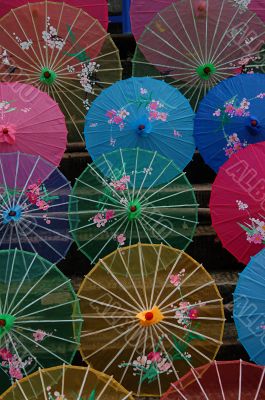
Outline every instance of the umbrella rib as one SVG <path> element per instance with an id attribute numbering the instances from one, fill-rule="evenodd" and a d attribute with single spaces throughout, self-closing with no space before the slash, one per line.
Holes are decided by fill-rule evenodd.
<path id="1" fill-rule="evenodd" d="M 65 306 L 69 304 L 77 303 L 78 301 L 78 299 L 75 299 L 68 302 L 62 304 L 58 304 L 54 306 L 43 308 L 45 309 L 38 310 L 33 312 L 16 318 L 16 321 L 18 321 L 27 317 L 41 313 L 45 311 L 51 310 L 57 308 Z"/>
<path id="2" fill-rule="evenodd" d="M 77 178 L 76 181 L 79 182 L 92 189 L 107 197 L 113 201 L 116 201 L 120 206 L 120 203 L 116 198 L 112 197 L 95 187 L 83 181 L 79 178 Z M 97 202 L 101 204 L 112 205 L 113 207 L 113 204 L 102 202 L 101 202 L 98 200 L 93 200 L 81 197 L 79 197 L 75 195 L 70 195 L 71 197 L 75 197 L 80 199 L 95 202 Z M 121 207 L 119 208 L 123 208 L 125 207 Z"/>
<path id="3" fill-rule="evenodd" d="M 176 220 L 188 222 L 192 223 L 196 223 L 197 222 L 189 219 L 177 217 L 171 215 L 163 214 L 159 213 L 160 216 L 173 219 Z M 148 211 L 144 210 L 144 214 L 148 214 L 153 215 L 153 214 L 157 215 L 158 213 L 157 214 L 157 209 L 153 210 L 155 211 Z"/>
<path id="4" fill-rule="evenodd" d="M 55 291 L 66 285 L 70 284 L 71 283 L 71 279 L 67 280 L 62 283 L 44 294 L 38 298 L 31 302 L 17 312 L 15 314 L 14 311 L 20 303 L 24 301 L 25 299 L 40 282 L 41 282 L 42 278 L 46 276 L 48 272 L 52 269 L 53 265 L 41 276 L 41 277 L 27 292 L 24 298 L 20 300 L 20 302 L 16 304 L 16 305 L 12 312 L 12 315 L 16 317 L 19 314 L 44 298 L 48 296 Z"/>
<path id="5" fill-rule="evenodd" d="M 222 2 L 220 8 L 219 14 L 216 22 L 213 36 L 211 42 L 211 44 L 209 52 L 208 59 L 211 60 L 212 58 L 213 47 L 215 46 L 215 40 L 216 36 L 219 26 L 220 21 L 224 6 L 225 0 L 222 0 Z"/>
<path id="6" fill-rule="evenodd" d="M 72 344 L 78 345 L 78 342 L 58 336 L 56 336 L 52 334 L 52 338 L 65 342 Z M 35 333 L 36 331 L 29 328 L 24 328 L 26 327 L 19 326 L 20 331 L 22 329 L 23 331 Z M 44 321 L 45 322 L 75 322 L 79 322 L 81 321 L 72 320 L 58 321 L 54 321 L 50 320 L 52 321 Z M 38 322 L 42 323 L 43 321 L 36 321 L 34 322 Z"/>
<path id="7" fill-rule="evenodd" d="M 159 341 L 159 338 L 156 332 L 154 327 L 153 326 L 149 326 L 148 329 L 149 333 L 150 331 L 149 335 L 151 339 L 152 347 L 154 354 L 156 349 L 154 338 L 153 331 L 154 330 L 156 334 L 156 335 L 158 338 Z M 157 376 L 159 392 L 160 396 L 162 395 L 162 390 L 161 386 L 160 375 L 158 374 Z"/>
<path id="8" fill-rule="evenodd" d="M 171 185 L 176 181 L 181 178 L 185 176 L 187 174 L 184 172 L 182 172 L 173 179 L 168 182 L 163 186 L 156 191 L 152 193 L 147 197 L 143 200 L 145 200 L 144 203 L 148 200 L 154 195 L 155 195 L 166 188 L 170 185 Z M 139 200 L 140 201 L 144 198 L 145 194 L 149 191 L 156 182 L 162 175 L 160 174 L 156 179 L 143 194 Z M 172 162 L 172 160 L 171 159 L 167 166 L 168 167 Z M 163 175 L 164 171 L 164 169 L 162 172 Z"/>
<path id="9" fill-rule="evenodd" d="M 154 152 L 152 158 L 148 167 L 149 168 L 146 168 L 145 174 L 140 186 L 138 190 L 136 198 L 140 195 L 142 189 L 148 175 L 150 170 L 152 169 L 152 166 L 156 157 L 157 157 L 157 152 L 158 151 Z M 137 170 L 136 168 L 135 175 L 136 177 Z M 134 194 L 133 192 L 133 196 L 134 198 Z"/>
<path id="10" fill-rule="evenodd" d="M 198 385 L 201 390 L 201 391 L 204 396 L 206 400 L 210 400 L 205 391 L 198 378 L 197 374 L 195 373 L 193 368 L 192 367 L 191 371 L 194 377 L 195 378 Z"/>
<path id="11" fill-rule="evenodd" d="M 118 336 L 117 336 L 113 339 L 110 341 L 106 343 L 95 351 L 82 359 L 85 361 L 103 350 L 110 345 L 114 343 L 122 337 L 130 333 L 134 328 L 134 326 L 130 328 L 129 328 L 123 332 Z"/>
<path id="12" fill-rule="evenodd" d="M 181 394 L 181 392 L 176 386 L 174 383 L 170 383 L 170 386 L 174 388 L 176 392 L 180 395 L 182 399 L 186 400 L 190 400 L 185 396 L 183 394 L 182 392 Z"/>
<path id="13" fill-rule="evenodd" d="M 146 287 L 145 276 L 144 272 L 143 259 L 142 248 L 139 242 L 137 245 L 138 249 L 138 253 L 141 276 L 142 284 L 142 289 L 144 294 L 145 304 L 146 310 L 148 307 L 148 303 Z"/>
<path id="14" fill-rule="evenodd" d="M 240 8 L 238 7 L 235 13 L 230 21 L 228 25 L 224 31 L 221 38 L 218 42 L 214 52 L 211 56 L 210 63 L 214 63 L 215 61 L 215 55 L 219 53 L 219 49 L 224 40 L 225 37 L 229 31 L 231 26 L 240 10 Z M 232 37 L 228 43 L 229 43 L 229 46 L 234 39 L 234 37 Z M 225 47 L 226 50 L 227 46 L 227 44 Z M 223 51 L 220 52 L 223 53 Z"/>
<path id="15" fill-rule="evenodd" d="M 67 40 L 70 34 L 70 33 L 75 25 L 83 9 L 79 8 L 73 22 L 72 23 L 68 30 L 68 32 L 64 39 L 65 44 Z M 59 49 L 58 49 L 57 53 L 54 58 L 50 63 L 50 69 L 52 69 L 56 70 L 57 64 L 56 64 L 59 54 L 61 57 L 61 53 Z M 65 5 L 65 3 L 63 3 L 62 6 L 62 12 L 61 16 L 63 16 L 64 9 Z M 66 55 L 63 55 L 62 60 L 67 57 L 66 56 Z M 58 21 L 58 24 L 62 22 L 60 21 L 62 20 Z M 66 64 L 68 61 L 69 60 L 66 60 Z M 46 21 L 48 16 L 47 14 Z M 57 28 L 58 30 L 58 25 Z M 72 49 L 73 45 L 71 48 Z"/>
<path id="16" fill-rule="evenodd" d="M 138 311 L 139 304 L 126 288 L 115 275 L 108 266 L 104 260 L 100 259 L 99 261 L 109 273 L 112 277 L 114 280 L 133 301 L 137 306 L 137 308 L 133 307 L 131 307 L 137 311 Z M 122 300 L 129 305 L 131 304 L 127 303 L 124 299 Z"/>
<path id="17" fill-rule="evenodd" d="M 168 168 L 173 162 L 172 160 L 169 160 L 168 164 L 166 165 L 156 178 L 149 186 L 144 192 L 139 199 L 140 202 L 145 196 L 148 191 L 150 191 L 150 190 L 156 183 Z M 148 197 L 144 200 L 148 200 L 150 198 Z"/>
<path id="18" fill-rule="evenodd" d="M 157 255 L 157 259 L 154 274 L 152 287 L 150 299 L 149 308 L 150 310 L 152 307 L 153 301 L 155 288 L 157 279 L 157 276 L 159 265 L 160 260 L 161 256 L 162 246 L 163 248 L 162 242 L 159 247 L 159 251 Z"/>
<path id="19" fill-rule="evenodd" d="M 85 296 L 79 294 L 78 297 L 81 299 L 89 301 L 89 302 L 94 303 L 108 307 L 113 308 L 119 310 L 125 311 L 125 312 L 133 315 L 134 316 L 135 316 L 135 312 L 129 309 L 124 308 L 119 305 L 120 306 L 116 306 L 112 304 L 101 301 Z"/>
<path id="20" fill-rule="evenodd" d="M 205 306 L 207 304 L 211 304 L 219 302 L 223 301 L 222 300 L 221 298 L 212 300 L 205 301 L 203 302 L 203 306 Z M 172 313 L 172 309 L 165 311 L 163 311 L 163 315 L 170 314 Z M 193 308 L 195 304 L 196 305 L 198 304 L 196 303 L 195 303 L 188 306 L 187 305 L 187 309 Z M 207 320 L 210 318 L 208 317 L 199 317 L 196 319 L 203 319 Z M 226 319 L 220 318 L 214 318 L 212 319 L 220 321 L 219 320 L 223 321 Z M 181 310 L 181 307 L 174 307 L 174 311 Z M 166 318 L 173 319 L 176 317 L 170 316 L 169 316 Z"/>
<path id="21" fill-rule="evenodd" d="M 83 378 L 79 393 L 78 394 L 77 400 L 81 400 L 81 398 L 85 385 L 85 384 L 87 380 L 88 375 L 90 371 L 90 366 L 88 366 L 86 370 L 86 372 L 84 378 Z"/>
<path id="22" fill-rule="evenodd" d="M 219 345 L 219 346 L 223 344 L 222 343 L 220 340 L 215 339 L 210 336 L 200 333 L 191 329 L 186 328 L 179 326 L 181 325 L 172 324 L 171 322 L 167 322 L 164 320 L 160 322 L 162 323 L 161 324 L 170 326 L 183 331 L 186 332 L 188 332 L 198 336 L 198 337 L 202 337 L 205 339 L 207 339 L 212 342 Z M 211 361 L 210 358 L 209 361 Z"/>
<path id="23" fill-rule="evenodd" d="M 154 325 L 153 328 L 156 334 L 158 340 L 161 340 L 161 345 L 163 349 L 163 350 L 166 355 L 169 361 L 171 358 L 166 349 L 163 342 L 160 338 L 158 333 L 157 330 L 161 333 L 162 337 L 162 338 L 166 338 L 171 345 L 173 345 L 173 349 L 174 347 L 174 346 L 172 342 L 170 340 L 166 334 L 165 336 L 161 328 L 160 328 L 158 324 L 156 327 Z M 173 362 L 171 360 L 171 366 L 174 371 L 175 377 L 179 380 L 180 378 L 178 372 L 175 368 L 175 366 Z M 186 360 L 185 356 L 183 354 L 184 359 Z M 188 361 L 187 363 L 190 365 L 190 364 Z"/>
<path id="24" fill-rule="evenodd" d="M 201 286 L 187 293 L 184 294 L 186 295 L 181 295 L 179 298 L 175 299 L 175 302 L 177 302 L 184 299 L 193 294 L 199 291 L 204 288 L 215 284 L 215 281 L 213 280 L 208 282 L 207 282 Z M 169 307 L 171 305 L 170 303 L 168 304 L 161 309 L 163 310 Z M 169 298 L 167 297 L 163 302 L 162 304 Z"/>
<path id="25" fill-rule="evenodd" d="M 118 351 L 111 359 L 111 360 L 104 369 L 103 372 L 105 373 L 108 369 L 119 356 L 124 350 L 128 344 L 127 339 L 126 339 L 124 344 Z M 135 333 L 134 331 L 133 333 L 132 333 L 129 340 L 132 340 L 134 337 L 135 335 L 137 338 L 140 328 L 139 326 Z"/>
<path id="26" fill-rule="evenodd" d="M 137 396 L 139 396 L 141 390 L 142 378 L 143 374 L 143 370 L 142 368 L 141 372 L 138 385 L 137 392 Z M 142 354 L 145 355 L 146 351 L 146 347 L 147 339 L 148 330 L 146 328 L 145 332 L 145 336 L 143 346 L 143 350 Z"/>
<path id="27" fill-rule="evenodd" d="M 48 65 L 49 69 L 52 69 L 54 61 L 53 58 L 56 57 L 54 54 L 56 49 L 57 48 L 53 47 L 49 58 L 48 46 L 46 46 L 45 53 L 46 51 L 46 55 L 47 67 Z M 66 3 L 63 2 L 61 6 L 60 14 L 57 21 L 57 32 L 61 31 L 60 30 L 62 19 L 63 14 Z M 45 30 L 48 31 L 48 4 L 47 0 L 45 2 Z M 58 53 L 60 53 L 60 49 L 57 49 L 57 55 L 58 58 Z M 59 5 L 58 3 L 58 7 L 59 9 Z"/>
<path id="28" fill-rule="evenodd" d="M 263 383 L 265 372 L 265 368 L 263 368 L 263 371 L 261 375 L 259 383 L 256 394 L 254 400 L 258 400 L 258 397 Z"/>
<path id="29" fill-rule="evenodd" d="M 166 199 L 176 196 L 182 195 L 182 194 L 191 192 L 193 195 L 193 189 L 191 186 L 190 188 L 180 191 L 180 192 L 178 191 L 171 194 L 158 199 L 153 201 L 149 202 L 144 201 L 142 204 L 144 205 L 142 206 L 148 206 L 150 203 L 153 204 Z M 157 194 L 157 191 L 155 191 L 152 195 L 152 196 Z M 193 204 L 197 206 L 199 205 L 197 204 Z M 168 206 L 163 206 L 166 207 Z"/>
<path id="30" fill-rule="evenodd" d="M 12 344 L 13 350 L 14 350 L 16 355 L 19 361 L 20 357 L 15 344 L 13 340 L 12 335 L 9 333 L 7 333 L 8 338 L 10 343 Z M 21 367 L 23 368 L 21 368 L 24 374 L 24 376 L 27 376 L 27 372 L 24 366 Z M 36 394 L 34 389 L 33 388 L 33 387 L 31 384 L 31 388 L 33 389 L 34 393 L 35 394 Z"/>
<path id="31" fill-rule="evenodd" d="M 107 228 L 102 231 L 100 231 L 98 235 L 91 237 L 93 238 L 89 240 L 80 246 L 79 245 L 79 250 L 80 250 L 89 244 L 96 239 L 101 235 L 105 233 L 111 228 L 115 225 L 121 221 L 119 220 L 118 220 L 111 225 L 108 225 Z M 126 219 L 126 217 L 125 216 L 122 220 L 121 224 L 119 226 L 119 230 L 122 227 Z M 100 250 L 98 254 L 95 257 L 95 258 L 101 254 L 102 250 Z"/>
<path id="32" fill-rule="evenodd" d="M 70 237 L 63 234 L 58 231 L 55 231 L 43 225 L 43 226 L 36 223 L 31 220 L 28 219 L 28 220 L 24 218 L 26 222 L 27 221 L 31 224 L 36 227 L 39 227 L 44 230 L 57 235 L 65 239 L 71 240 L 70 239 Z"/>
<path id="33" fill-rule="evenodd" d="M 23 337 L 29 341 L 33 343 L 34 343 L 35 346 L 39 347 L 44 350 L 48 353 L 52 355 L 55 358 L 59 360 L 64 363 L 67 361 L 65 360 L 58 355 L 47 348 L 43 346 L 39 343 L 37 343 L 32 339 L 29 337 L 25 335 L 19 331 L 16 330 L 16 333 Z"/>
<path id="34" fill-rule="evenodd" d="M 11 271 L 9 275 L 8 283 L 6 292 L 5 297 L 4 308 L 3 306 L 4 313 L 7 307 L 7 303 L 9 295 L 10 290 L 11 282 L 13 275 L 14 266 L 17 253 L 17 247 L 14 252 L 14 253 L 11 265 Z"/>
<path id="35" fill-rule="evenodd" d="M 20 382 L 17 380 L 16 383 L 18 387 L 21 392 L 24 399 L 27 400 L 28 400 L 28 398 L 25 393 L 22 387 Z"/>
<path id="36" fill-rule="evenodd" d="M 46 392 L 46 388 L 44 384 L 44 380 L 42 372 L 42 371 L 39 367 L 39 374 L 41 382 L 42 389 L 44 396 L 45 400 L 48 400 Z"/>
<path id="37" fill-rule="evenodd" d="M 145 330 L 141 329 L 136 345 L 135 345 L 130 357 L 126 366 L 120 379 L 119 380 L 120 383 L 122 384 L 123 381 L 127 372 L 128 372 L 129 367 L 133 359 L 134 355 L 138 349 L 139 344 L 142 338 L 144 331 Z"/>
<path id="38" fill-rule="evenodd" d="M 128 325 L 135 324 L 135 321 L 136 320 L 128 322 L 128 321 L 121 323 L 117 325 L 112 325 L 106 328 L 102 328 L 102 329 L 96 331 L 92 331 L 88 333 L 85 333 L 81 335 L 82 338 L 86 337 L 100 334 L 104 332 L 107 332 L 114 329 Z M 106 316 L 103 317 L 106 318 Z M 90 317 L 86 318 L 89 319 L 89 318 Z"/>
<path id="39" fill-rule="evenodd" d="M 160 221 L 150 217 L 151 216 L 146 215 L 146 219 L 147 218 L 153 222 L 154 222 L 159 225 L 160 225 L 170 231 L 182 237 L 183 238 L 185 238 L 188 242 L 192 242 L 192 239 L 179 232 L 174 229 L 171 228 L 160 222 Z M 163 216 L 163 214 L 160 215 Z"/>
<path id="40" fill-rule="evenodd" d="M 143 307 L 144 309 L 144 304 L 141 297 L 134 280 L 131 275 L 130 272 L 130 270 L 126 264 L 122 254 L 122 252 L 121 248 L 118 248 L 118 252 L 120 256 L 121 260 L 128 275 L 132 285 L 135 291 L 137 296 L 140 303 Z"/>
<path id="41" fill-rule="evenodd" d="M 121 200 L 122 198 L 117 192 L 97 171 L 93 166 L 94 165 L 90 164 L 88 166 L 99 179 L 102 184 L 106 186 Z"/>
<path id="42" fill-rule="evenodd" d="M 192 277 L 201 267 L 201 265 L 197 265 L 195 269 L 189 273 L 189 275 L 182 281 L 181 281 L 180 285 L 176 286 L 175 285 L 171 292 L 161 303 L 160 302 L 158 306 L 160 309 L 162 305 L 174 294 Z M 166 279 L 162 288 L 156 300 L 157 303 L 159 301 L 160 297 L 164 290 L 170 278 L 182 257 L 184 253 L 184 251 L 181 251 L 178 256 Z M 169 306 L 165 306 L 164 308 L 163 306 L 163 310 L 167 308 Z"/>
<path id="43" fill-rule="evenodd" d="M 137 308 L 134 306 L 133 306 L 120 296 L 111 292 L 111 291 L 99 283 L 95 281 L 91 278 L 89 276 L 85 276 L 85 279 L 89 281 L 99 287 L 106 292 L 111 294 L 119 300 L 123 302 L 128 306 L 132 308 L 136 313 L 138 312 L 138 308 Z M 138 304 L 136 301 L 130 294 L 124 286 L 125 285 L 122 285 L 116 277 L 114 278 L 112 273 L 110 273 L 113 278 L 115 281 L 124 291 L 136 304 L 136 305 Z M 106 271 L 110 271 L 110 269 L 105 267 L 105 263 L 103 263 L 102 262 L 102 260 L 99 260 L 99 264 L 100 263 L 108 270 Z"/>
<path id="44" fill-rule="evenodd" d="M 46 67 L 45 66 L 45 61 L 43 55 L 42 48 L 41 50 L 40 42 L 36 27 L 34 19 L 32 13 L 31 6 L 29 3 L 28 6 L 31 18 L 32 26 L 33 26 L 37 41 L 39 49 L 39 52 L 41 56 L 42 62 L 42 68 Z M 40 61 L 40 58 L 35 51 L 34 46 L 32 46 L 32 49 L 35 55 L 36 59 Z M 27 36 L 23 29 L 23 32 L 25 35 L 26 38 Z"/>
<path id="45" fill-rule="evenodd" d="M 198 47 L 200 51 L 201 55 L 201 56 L 200 60 L 202 64 L 203 62 L 203 53 L 201 45 L 201 43 L 197 26 L 197 18 L 195 18 L 194 11 L 194 4 L 192 4 L 192 0 L 190 0 L 190 7 L 192 15 L 192 19 L 195 30 L 196 35 L 198 43 Z M 207 19 L 206 22 L 207 24 Z"/>
<path id="46" fill-rule="evenodd" d="M 220 374 L 218 367 L 218 365 L 216 361 L 214 361 L 215 366 L 218 379 L 219 384 L 221 391 L 223 399 L 224 400 L 226 400 L 225 397 L 223 388 L 221 379 Z"/>
<path id="47" fill-rule="evenodd" d="M 187 342 L 182 338 L 175 333 L 174 336 L 180 341 L 184 343 L 189 347 L 196 353 L 202 356 L 202 358 L 206 359 L 208 361 L 206 362 L 211 362 L 212 360 L 195 347 L 189 343 Z M 168 333 L 172 334 L 172 333 L 169 329 L 164 326 L 163 329 L 165 329 Z M 185 356 L 186 363 L 187 362 L 190 366 L 190 364 L 186 358 Z M 172 327 L 176 327 L 177 326 L 172 324 Z M 172 346 L 177 349 L 174 345 Z M 162 329 L 161 332 L 163 333 Z M 193 369 L 193 366 L 192 367 Z"/>
<path id="48" fill-rule="evenodd" d="M 6 182 L 6 178 L 4 172 L 3 166 L 1 158 L 0 157 L 0 162 L 2 177 L 4 185 L 5 191 L 7 194 L 8 192 L 8 187 Z M 7 198 L 9 202 L 9 206 L 11 207 L 11 201 L 9 196 L 8 194 Z M 2 194 L 1 197 L 2 199 Z"/>
<path id="49" fill-rule="evenodd" d="M 25 274 L 19 284 L 14 295 L 12 300 L 6 313 L 9 314 L 9 313 L 12 314 L 15 309 L 16 308 L 12 309 L 11 308 L 16 298 L 28 275 L 37 257 L 37 253 L 35 253 L 29 266 L 27 269 Z M 25 299 L 21 300 L 20 299 L 20 304 L 23 300 Z"/>
<path id="50" fill-rule="evenodd" d="M 82 133 L 81 133 L 79 128 L 75 120 L 69 111 L 64 104 L 64 101 L 63 101 L 61 96 L 59 90 L 56 90 L 56 94 L 55 96 L 54 89 L 51 85 L 50 87 L 52 94 L 53 99 L 56 101 L 56 95 L 57 95 L 59 99 L 64 106 L 64 108 L 67 114 L 74 126 L 81 140 L 84 141 Z M 54 83 L 55 90 L 57 85 L 55 84 Z"/>

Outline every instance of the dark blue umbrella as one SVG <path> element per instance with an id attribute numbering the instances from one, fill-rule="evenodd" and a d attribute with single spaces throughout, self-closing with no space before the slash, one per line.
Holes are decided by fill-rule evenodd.
<path id="1" fill-rule="evenodd" d="M 188 101 L 178 90 L 163 82 L 149 78 L 132 78 L 117 83 L 102 92 L 93 103 L 87 115 L 85 129 L 85 136 L 87 148 L 93 160 L 116 149 L 123 148 L 140 148 L 152 151 L 156 151 L 165 157 L 173 160 L 182 171 L 189 162 L 194 154 L 195 147 L 193 131 L 194 114 Z"/>
<path id="2" fill-rule="evenodd" d="M 246 74 L 230 78 L 222 82 L 211 90 L 201 102 L 195 120 L 195 125 L 194 132 L 196 144 L 206 163 L 217 172 L 222 165 L 235 153 L 244 148 L 249 144 L 253 144 L 265 140 L 265 75 L 261 74 Z"/>

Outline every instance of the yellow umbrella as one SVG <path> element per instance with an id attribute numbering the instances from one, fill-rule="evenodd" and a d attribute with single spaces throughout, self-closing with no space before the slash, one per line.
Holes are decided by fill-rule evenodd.
<path id="1" fill-rule="evenodd" d="M 224 325 L 224 313 L 222 299 L 214 281 L 204 268 L 184 252 L 164 245 L 137 244 L 129 247 L 120 248 L 100 261 L 85 278 L 79 291 L 79 295 L 84 322 L 81 340 L 81 351 L 83 360 L 98 369 L 111 374 L 122 384 L 137 395 L 161 395 L 173 380 L 177 380 L 193 367 L 198 367 L 214 359 L 221 344 Z"/>
<path id="2" fill-rule="evenodd" d="M 89 367 L 88 368 L 73 366 L 67 366 L 64 365 L 47 369 L 39 369 L 39 371 L 17 382 L 2 395 L 3 400 L 12 400 L 16 399 L 25 400 L 88 400 L 133 400 L 132 395 L 128 392 L 110 376 L 108 376 Z"/>

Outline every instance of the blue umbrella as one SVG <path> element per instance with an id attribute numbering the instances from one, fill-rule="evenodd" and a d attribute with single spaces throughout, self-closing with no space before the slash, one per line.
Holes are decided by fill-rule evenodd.
<path id="1" fill-rule="evenodd" d="M 175 162 L 182 171 L 189 162 L 194 154 L 195 146 L 193 132 L 194 113 L 188 101 L 178 90 L 163 82 L 149 78 L 133 78 L 116 83 L 104 91 L 93 103 L 86 117 L 85 136 L 87 149 L 94 160 L 103 154 L 119 148 L 135 148 L 139 147 L 146 150 L 156 151 Z"/>
<path id="2" fill-rule="evenodd" d="M 247 266 L 241 274 L 234 294 L 234 318 L 238 333 L 239 339 L 247 351 L 252 361 L 261 365 L 265 365 L 265 248 L 259 253 L 253 257 Z"/>
<path id="3" fill-rule="evenodd" d="M 235 153 L 247 146 L 265 140 L 265 74 L 244 74 L 225 80 L 211 90 L 209 92 L 201 102 L 195 120 L 194 132 L 196 144 L 201 154 L 205 161 L 211 168 L 217 172 L 222 165 Z"/>

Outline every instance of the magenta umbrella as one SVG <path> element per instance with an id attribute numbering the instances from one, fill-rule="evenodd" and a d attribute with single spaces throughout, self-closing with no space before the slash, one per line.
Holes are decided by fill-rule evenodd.
<path id="1" fill-rule="evenodd" d="M 21 152 L 40 156 L 56 166 L 59 165 L 65 151 L 67 142 L 67 131 L 65 118 L 57 103 L 45 93 L 32 86 L 16 82 L 14 83 L 0 83 L 0 153 Z"/>
<path id="2" fill-rule="evenodd" d="M 106 31 L 108 27 L 108 5 L 106 0 L 66 0 L 65 3 L 75 7 L 81 8 L 90 15 L 94 18 L 98 19 L 101 24 Z M 37 0 L 1 0 L 0 17 L 8 13 L 11 9 L 19 7 L 27 3 L 33 3 Z"/>

